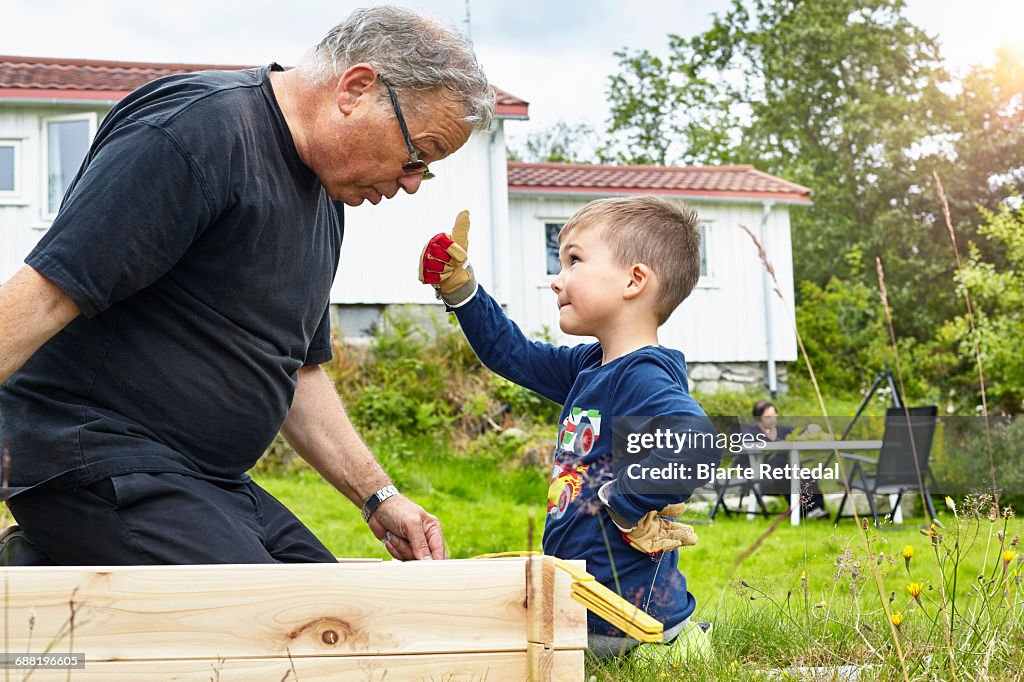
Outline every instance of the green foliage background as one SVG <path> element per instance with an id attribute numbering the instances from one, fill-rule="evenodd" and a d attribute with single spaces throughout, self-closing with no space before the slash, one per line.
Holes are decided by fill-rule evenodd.
<path id="1" fill-rule="evenodd" d="M 883 364 L 898 367 L 881 304 L 876 259 L 884 266 L 892 323 L 908 395 L 972 412 L 982 401 L 963 293 L 964 287 L 976 297 L 976 321 L 994 412 L 1020 412 L 1024 395 L 1024 361 L 1014 347 L 1021 334 L 1020 319 L 1009 311 L 1021 309 L 1020 257 L 1013 237 L 1022 231 L 1021 215 L 1012 213 L 1024 185 L 1024 63 L 1011 50 L 997 49 L 995 62 L 952 74 L 945 68 L 939 43 L 908 18 L 903 0 L 732 0 L 707 31 L 691 36 L 668 32 L 666 50 L 624 47 L 616 52 L 620 68 L 609 76 L 606 93 L 612 110 L 597 152 L 602 161 L 621 164 L 748 164 L 813 189 L 813 207 L 791 209 L 798 323 L 820 379 L 829 392 L 863 390 Z M 593 146 L 593 134 L 586 125 L 563 122 L 533 138 L 523 157 L 533 160 L 580 161 L 574 150 Z M 945 185 L 951 229 L 968 263 L 961 281 L 934 174 Z M 796 382 L 808 379 L 797 362 Z"/>

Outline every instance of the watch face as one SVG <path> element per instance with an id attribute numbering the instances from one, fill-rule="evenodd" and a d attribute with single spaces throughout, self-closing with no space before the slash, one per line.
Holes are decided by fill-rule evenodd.
<path id="1" fill-rule="evenodd" d="M 364 520 L 368 520 L 371 515 L 375 512 L 382 502 L 399 493 L 393 484 L 381 488 L 368 498 L 361 510 Z"/>

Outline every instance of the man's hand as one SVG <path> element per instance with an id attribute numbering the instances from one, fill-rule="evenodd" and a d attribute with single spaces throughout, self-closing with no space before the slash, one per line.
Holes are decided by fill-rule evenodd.
<path id="1" fill-rule="evenodd" d="M 410 500 L 399 494 L 385 500 L 369 519 L 368 524 L 371 530 L 394 558 L 404 561 L 416 559 L 446 559 L 443 533 L 438 519 Z"/>
<path id="2" fill-rule="evenodd" d="M 697 534 L 692 526 L 672 521 L 664 517 L 675 517 L 681 515 L 685 509 L 686 504 L 669 505 L 659 511 L 651 511 L 639 520 L 633 530 L 623 534 L 627 541 L 638 551 L 649 554 L 670 551 L 682 546 L 691 546 L 696 544 L 698 540 Z"/>
<path id="3" fill-rule="evenodd" d="M 461 211 L 457 217 L 451 234 L 439 233 L 428 241 L 421 253 L 419 269 L 419 280 L 426 284 L 431 284 L 438 292 L 438 297 L 451 307 L 458 307 L 469 301 L 476 294 L 477 284 L 472 267 L 468 261 L 468 233 L 470 224 L 468 211 Z"/>

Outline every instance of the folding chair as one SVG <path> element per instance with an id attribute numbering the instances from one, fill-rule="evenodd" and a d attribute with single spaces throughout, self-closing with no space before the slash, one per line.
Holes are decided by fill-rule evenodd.
<path id="1" fill-rule="evenodd" d="M 733 513 L 742 514 L 755 514 L 765 516 L 771 516 L 766 507 L 763 498 L 761 488 L 762 483 L 743 478 L 730 477 L 726 479 L 715 479 L 712 484 L 716 495 L 716 500 L 709 515 L 709 520 L 714 520 L 718 510 L 722 509 L 729 518 Z M 729 508 L 725 499 L 727 494 L 738 488 L 740 498 L 738 506 L 734 508 Z M 736 456 L 730 466 L 748 468 L 750 464 L 749 455 L 742 454 Z M 751 493 L 754 497 L 759 511 L 752 511 L 743 507 L 743 500 Z"/>
<path id="2" fill-rule="evenodd" d="M 937 516 L 926 481 L 930 476 L 929 459 L 937 423 L 937 406 L 923 406 L 910 408 L 892 407 L 887 409 L 882 443 L 877 459 L 850 453 L 840 453 L 841 459 L 853 462 L 849 477 L 849 490 L 845 491 L 835 519 L 837 525 L 840 518 L 853 516 L 842 513 L 851 490 L 865 493 L 875 525 L 879 525 L 878 511 L 873 499 L 877 495 L 897 495 L 889 513 L 895 513 L 904 493 L 922 488 L 926 506 L 932 520 Z"/>

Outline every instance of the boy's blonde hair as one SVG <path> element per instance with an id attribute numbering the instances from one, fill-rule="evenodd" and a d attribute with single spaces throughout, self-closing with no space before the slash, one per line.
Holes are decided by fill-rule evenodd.
<path id="1" fill-rule="evenodd" d="M 675 309 L 692 291 L 700 277 L 701 261 L 700 249 L 701 233 L 696 211 L 677 203 L 654 196 L 630 196 L 603 199 L 592 201 L 574 215 L 562 228 L 558 237 L 559 246 L 575 232 L 601 225 L 600 237 L 609 247 L 617 264 L 623 268 L 638 263 L 644 263 L 656 274 L 659 284 L 654 309 L 659 325 L 663 324 Z"/>

